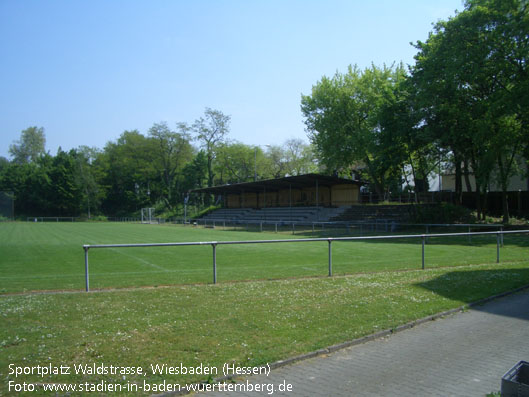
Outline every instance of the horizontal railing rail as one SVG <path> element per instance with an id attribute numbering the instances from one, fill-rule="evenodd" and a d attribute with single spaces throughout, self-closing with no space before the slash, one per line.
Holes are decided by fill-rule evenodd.
<path id="1" fill-rule="evenodd" d="M 89 289 L 89 272 L 88 253 L 89 249 L 120 248 L 170 247 L 177 246 L 211 246 L 213 250 L 213 283 L 217 283 L 217 272 L 216 249 L 218 245 L 266 244 L 281 243 L 322 242 L 328 242 L 328 276 L 332 276 L 332 242 L 349 241 L 378 240 L 409 239 L 421 239 L 422 253 L 422 269 L 425 269 L 425 245 L 428 238 L 443 237 L 460 237 L 465 236 L 496 235 L 497 245 L 497 255 L 496 262 L 500 263 L 500 244 L 503 245 L 503 236 L 507 234 L 518 234 L 529 233 L 529 229 L 522 230 L 483 232 L 455 233 L 418 234 L 410 235 L 392 235 L 378 236 L 344 237 L 311 238 L 293 239 L 255 240 L 221 241 L 191 242 L 157 243 L 108 244 L 87 244 L 83 245 L 85 256 L 85 288 L 88 293 Z"/>

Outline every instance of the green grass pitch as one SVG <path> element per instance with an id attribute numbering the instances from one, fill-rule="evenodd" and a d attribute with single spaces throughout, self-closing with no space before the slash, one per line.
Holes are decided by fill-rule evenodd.
<path id="1" fill-rule="evenodd" d="M 247 232 L 168 225 L 150 225 L 118 223 L 0 223 L 0 293 L 40 290 L 82 290 L 84 286 L 84 244 L 141 243 L 247 240 L 287 239 L 304 236 L 286 234 Z M 170 285 L 212 282 L 212 247 L 207 246 L 181 247 L 126 248 L 94 249 L 89 250 L 90 288 L 113 288 Z M 218 282 L 242 280 L 271 279 L 298 277 L 325 276 L 328 271 L 328 242 L 233 245 L 217 246 L 217 272 Z M 417 240 L 334 242 L 332 247 L 333 275 L 393 270 L 418 269 L 421 265 L 421 243 Z M 474 237 L 470 245 L 466 237 L 430 239 L 426 249 L 426 267 L 433 267 L 472 264 L 494 263 L 496 259 L 496 237 Z M 505 246 L 501 250 L 501 262 L 514 262 L 526 260 L 529 240 L 526 235 L 505 236 Z"/>
<path id="2" fill-rule="evenodd" d="M 149 372 L 150 364 L 223 367 L 224 363 L 235 363 L 240 366 L 258 366 L 370 334 L 528 284 L 527 236 L 506 236 L 500 264 L 496 264 L 496 238 L 492 237 L 473 238 L 470 245 L 466 237 L 431 239 L 426 247 L 426 271 L 421 271 L 421 242 L 409 240 L 346 242 L 333 242 L 333 274 L 353 274 L 343 277 L 327 277 L 327 242 L 217 246 L 218 284 L 212 285 L 212 250 L 210 246 L 153 248 L 90 249 L 91 287 L 96 288 L 147 286 L 175 284 L 172 288 L 145 288 L 84 293 L 84 265 L 83 244 L 242 240 L 292 238 L 289 234 L 235 232 L 178 226 L 107 223 L 1 223 L 0 228 L 0 347 L 0 378 L 5 379 L 0 388 L 0 395 L 15 395 L 7 389 L 8 381 L 46 383 L 97 383 L 103 380 L 114 384 L 176 382 L 180 384 L 205 381 L 207 377 L 189 374 L 160 376 Z M 19 378 L 9 375 L 9 366 L 64 365 L 103 363 L 124 366 L 140 366 L 146 370 L 146 376 L 90 375 L 41 376 L 29 374 Z M 73 289 L 76 293 L 14 294 L 9 292 Z M 300 277 L 273 281 L 258 281 L 262 279 Z M 255 280 L 235 284 L 231 280 Z"/>

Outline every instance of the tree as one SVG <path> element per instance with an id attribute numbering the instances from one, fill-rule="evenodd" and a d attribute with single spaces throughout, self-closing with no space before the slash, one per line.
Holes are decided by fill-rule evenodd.
<path id="1" fill-rule="evenodd" d="M 402 65 L 395 68 L 384 67 L 380 68 L 373 65 L 362 72 L 356 67 L 350 66 L 346 74 L 336 73 L 333 78 L 324 77 L 313 87 L 311 95 L 303 96 L 301 107 L 310 138 L 328 171 L 349 174 L 353 165 L 359 162 L 364 164 L 367 177 L 378 194 L 383 195 L 390 187 L 395 176 L 400 174 L 401 164 L 395 163 L 386 155 L 392 152 L 382 145 L 384 131 L 381 125 L 381 112 L 384 106 L 394 101 L 394 89 L 396 84 L 406 76 Z"/>
<path id="2" fill-rule="evenodd" d="M 232 183 L 240 183 L 254 180 L 256 149 L 260 159 L 262 155 L 261 150 L 238 142 L 220 144 L 216 149 L 216 166 L 213 172 L 220 177 L 216 180 L 219 184 Z"/>
<path id="3" fill-rule="evenodd" d="M 96 147 L 81 146 L 75 151 L 75 155 L 77 167 L 77 183 L 84 195 L 83 200 L 86 205 L 87 215 L 90 220 L 94 208 L 98 207 L 100 200 L 100 190 L 97 181 L 97 176 L 96 169 L 93 165 L 100 154 L 100 152 Z"/>
<path id="4" fill-rule="evenodd" d="M 99 184 L 104 191 L 101 206 L 105 213 L 116 215 L 129 215 L 143 207 L 152 206 L 162 195 L 161 181 L 153 165 L 155 154 L 154 141 L 144 136 L 136 130 L 123 132 L 116 142 L 109 142 L 105 147 L 102 154 L 97 158 L 94 164 L 100 175 Z"/>
<path id="5" fill-rule="evenodd" d="M 0 156 L 0 172 L 5 168 L 9 166 L 9 160 L 6 158 L 2 156 Z"/>
<path id="6" fill-rule="evenodd" d="M 174 192 L 178 189 L 177 182 L 177 175 L 191 159 L 193 155 L 191 146 L 185 129 L 181 128 L 182 132 L 180 133 L 170 130 L 165 122 L 154 124 L 149 130 L 149 136 L 154 141 L 155 155 L 153 159 L 153 164 L 155 168 L 160 175 L 164 185 L 164 193 L 163 198 L 167 207 L 173 209 L 175 202 L 175 197 Z"/>
<path id="7" fill-rule="evenodd" d="M 230 116 L 225 115 L 220 111 L 206 108 L 204 115 L 195 121 L 191 129 L 196 133 L 196 138 L 200 143 L 201 147 L 205 150 L 207 157 L 208 187 L 214 186 L 213 185 L 214 178 L 213 163 L 218 145 L 224 142 L 226 136 L 229 132 Z"/>
<path id="8" fill-rule="evenodd" d="M 317 169 L 315 154 L 312 146 L 299 139 L 287 139 L 283 145 L 284 147 L 285 173 L 292 176 L 295 175 L 300 175 L 308 173 L 315 172 Z"/>
<path id="9" fill-rule="evenodd" d="M 26 129 L 21 132 L 20 140 L 14 142 L 9 148 L 9 153 L 13 158 L 13 162 L 20 164 L 36 162 L 39 157 L 45 153 L 45 139 L 44 128 L 34 126 Z"/>
<path id="10" fill-rule="evenodd" d="M 527 124 L 528 83 L 527 60 L 529 53 L 529 31 L 527 2 L 522 0 L 470 0 L 465 3 L 466 9 L 449 20 L 439 22 L 426 42 L 415 44 L 419 51 L 416 57 L 417 62 L 413 70 L 413 76 L 426 125 L 442 146 L 449 147 L 453 155 L 456 172 L 456 188 L 460 193 L 462 169 L 471 169 L 476 178 L 476 200 L 479 214 L 481 207 L 481 195 L 486 190 L 492 171 L 491 163 L 495 161 L 502 189 L 504 221 L 509 221 L 506 186 L 514 171 L 515 159 L 523 148 L 523 142 L 529 141 Z"/>
<path id="11" fill-rule="evenodd" d="M 412 183 L 416 202 L 420 199 L 419 193 L 428 192 L 428 180 L 431 173 L 440 166 L 441 157 L 446 157 L 445 151 L 433 140 L 430 132 L 426 127 L 421 114 L 417 110 L 416 99 L 416 89 L 411 78 L 405 78 L 395 85 L 394 92 L 395 100 L 388 103 L 381 108 L 381 125 L 384 132 L 381 136 L 381 146 L 387 148 L 385 156 L 390 158 L 389 162 L 395 164 L 402 164 L 401 174 L 404 178 L 404 182 L 410 187 Z"/>
<path id="12" fill-rule="evenodd" d="M 75 149 L 69 152 L 65 152 L 59 147 L 57 155 L 52 160 L 51 166 L 49 170 L 50 186 L 47 196 L 49 202 L 48 206 L 54 209 L 55 215 L 70 216 L 74 216 L 78 215 L 81 209 L 83 200 L 83 194 L 82 189 L 79 185 L 77 177 L 77 162 Z"/>
<path id="13" fill-rule="evenodd" d="M 207 158 L 205 152 L 201 150 L 195 156 L 192 160 L 186 164 L 182 172 L 183 176 L 182 190 L 185 195 L 188 191 L 192 189 L 203 188 L 205 183 L 207 180 Z"/>

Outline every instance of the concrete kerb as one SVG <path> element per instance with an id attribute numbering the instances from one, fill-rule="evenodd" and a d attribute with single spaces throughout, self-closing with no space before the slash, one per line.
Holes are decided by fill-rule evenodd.
<path id="1" fill-rule="evenodd" d="M 296 363 L 297 362 L 325 355 L 350 347 L 386 337 L 399 332 L 413 328 L 418 325 L 439 319 L 456 313 L 461 312 L 473 307 L 482 305 L 491 301 L 497 299 L 517 293 L 529 288 L 529 284 L 521 287 L 485 298 L 478 301 L 469 303 L 456 308 L 415 320 L 391 329 L 384 330 L 362 337 L 341 343 L 329 346 L 328 347 L 275 362 L 268 364 L 271 369 L 275 369 Z M 227 381 L 233 381 L 241 376 L 233 375 L 228 375 L 213 379 L 213 383 L 221 383 Z M 162 397 L 180 395 L 186 395 L 191 393 L 191 391 L 183 390 L 184 391 L 156 394 L 152 396 Z"/>

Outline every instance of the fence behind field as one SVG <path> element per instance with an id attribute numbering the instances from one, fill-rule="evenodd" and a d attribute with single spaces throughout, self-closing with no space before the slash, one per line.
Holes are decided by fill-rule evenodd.
<path id="1" fill-rule="evenodd" d="M 212 261 L 213 283 L 217 283 L 217 257 L 216 246 L 221 245 L 263 244 L 297 243 L 312 242 L 328 242 L 328 277 L 332 276 L 332 242 L 349 241 L 378 240 L 411 239 L 420 239 L 422 250 L 422 269 L 425 269 L 425 246 L 428 242 L 428 238 L 443 237 L 457 237 L 488 236 L 496 236 L 496 262 L 500 263 L 500 247 L 503 243 L 503 236 L 506 234 L 524 234 L 529 233 L 529 230 L 517 230 L 513 231 L 476 232 L 464 233 L 451 233 L 431 234 L 374 236 L 350 237 L 309 238 L 301 239 L 265 240 L 223 241 L 193 242 L 167 243 L 123 244 L 101 244 L 83 245 L 85 257 L 85 288 L 88 293 L 89 289 L 89 249 L 120 248 L 151 247 L 212 246 Z"/>
<path id="2" fill-rule="evenodd" d="M 331 235 L 363 236 L 377 233 L 392 234 L 412 234 L 423 233 L 427 234 L 444 231 L 443 233 L 464 231 L 470 233 L 474 231 L 487 230 L 504 231 L 504 226 L 500 224 L 415 224 L 403 223 L 388 219 L 378 219 L 370 221 L 349 221 L 327 222 L 279 221 L 254 221 L 223 219 L 216 219 L 198 219 L 186 224 L 183 219 L 175 219 L 166 221 L 175 224 L 188 225 L 207 228 L 215 228 L 223 230 L 235 230 L 253 232 L 289 233 L 295 235 L 310 235 L 314 236 Z"/>

